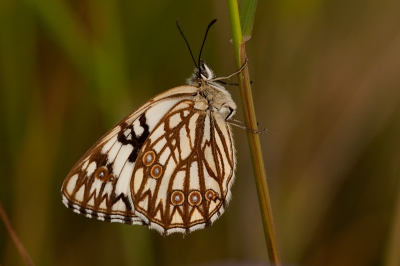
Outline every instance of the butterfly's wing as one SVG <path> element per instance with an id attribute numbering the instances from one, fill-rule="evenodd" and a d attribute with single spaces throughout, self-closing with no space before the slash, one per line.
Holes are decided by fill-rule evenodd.
<path id="1" fill-rule="evenodd" d="M 207 102 L 203 100 L 183 100 L 179 102 L 168 112 L 163 117 L 144 143 L 136 161 L 131 182 L 131 190 L 135 213 L 139 217 L 150 227 L 165 235 L 176 232 L 188 233 L 212 224 L 222 213 L 231 196 L 230 189 L 234 179 L 235 159 L 233 142 L 230 127 L 218 112 L 213 112 Z"/>
<path id="2" fill-rule="evenodd" d="M 156 96 L 124 119 L 107 133 L 96 143 L 89 150 L 77 163 L 68 174 L 62 186 L 62 198 L 65 205 L 76 212 L 96 219 L 114 222 L 121 222 L 131 224 L 144 224 L 143 220 L 135 214 L 135 209 L 130 186 L 132 175 L 140 150 L 147 139 L 152 133 L 159 122 L 175 104 L 183 99 L 192 97 L 199 89 L 192 86 L 182 86 L 167 91 Z"/>

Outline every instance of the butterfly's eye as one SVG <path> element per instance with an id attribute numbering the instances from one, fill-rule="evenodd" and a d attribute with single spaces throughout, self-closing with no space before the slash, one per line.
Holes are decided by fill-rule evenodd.
<path id="1" fill-rule="evenodd" d="M 189 193 L 188 200 L 189 204 L 193 206 L 199 206 L 201 204 L 202 200 L 202 196 L 200 192 L 198 191 L 192 191 Z"/>
<path id="2" fill-rule="evenodd" d="M 181 205 L 183 204 L 184 200 L 184 195 L 182 191 L 174 191 L 171 195 L 171 203 L 176 206 Z"/>

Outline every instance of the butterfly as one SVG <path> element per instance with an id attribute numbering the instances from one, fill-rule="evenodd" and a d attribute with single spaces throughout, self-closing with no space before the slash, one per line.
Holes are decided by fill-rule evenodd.
<path id="1" fill-rule="evenodd" d="M 186 234 L 210 225 L 221 216 L 231 198 L 231 188 L 235 178 L 236 157 L 230 124 L 236 111 L 236 105 L 228 91 L 224 88 L 204 61 L 199 59 L 194 72 L 186 85 L 173 88 L 155 96 L 126 117 L 96 142 L 73 167 L 64 181 L 61 191 L 63 203 L 74 211 L 87 217 L 105 221 L 144 225 L 165 235 L 177 232 Z M 215 21 L 207 28 L 206 36 L 209 28 Z"/>

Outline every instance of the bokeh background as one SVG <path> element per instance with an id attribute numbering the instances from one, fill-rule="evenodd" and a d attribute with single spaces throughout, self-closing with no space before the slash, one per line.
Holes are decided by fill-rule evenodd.
<path id="1" fill-rule="evenodd" d="M 206 26 L 215 17 L 218 21 L 211 31 L 202 56 L 220 77 L 235 71 L 228 14 L 226 1 L 145 1 L 123 0 L 118 1 L 64 0 L 1 0 L 0 6 L 0 198 L 18 235 L 36 265 L 263 265 L 268 259 L 245 131 L 234 127 L 238 159 L 237 176 L 231 204 L 225 213 L 212 227 L 186 235 L 173 235 L 166 237 L 144 227 L 100 222 L 73 213 L 61 204 L 60 189 L 67 172 L 90 146 L 119 120 L 156 94 L 184 83 L 194 67 L 187 49 L 174 23 L 177 17 L 196 55 L 199 50 Z M 399 265 L 400 209 L 399 177 L 400 173 L 400 0 L 300 0 L 266 1 L 259 1 L 252 38 L 247 44 L 251 79 L 259 125 L 269 130 L 261 137 L 279 244 L 283 261 L 288 265 Z M 0 265 L 23 265 L 23 261 L 2 223 L 0 229 Z M 237 118 L 242 119 L 238 87 L 228 87 L 239 106 Z"/>

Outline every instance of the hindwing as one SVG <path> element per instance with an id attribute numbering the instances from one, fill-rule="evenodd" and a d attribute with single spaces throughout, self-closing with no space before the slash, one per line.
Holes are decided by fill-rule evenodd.
<path id="1" fill-rule="evenodd" d="M 223 213 L 225 204 L 230 200 L 230 187 L 234 178 L 235 159 L 231 133 L 228 124 L 210 111 L 194 100 L 182 100 L 175 105 L 160 121 L 144 143 L 137 160 L 131 181 L 131 191 L 136 214 L 153 228 L 164 234 L 176 232 L 188 233 L 211 224 Z"/>

